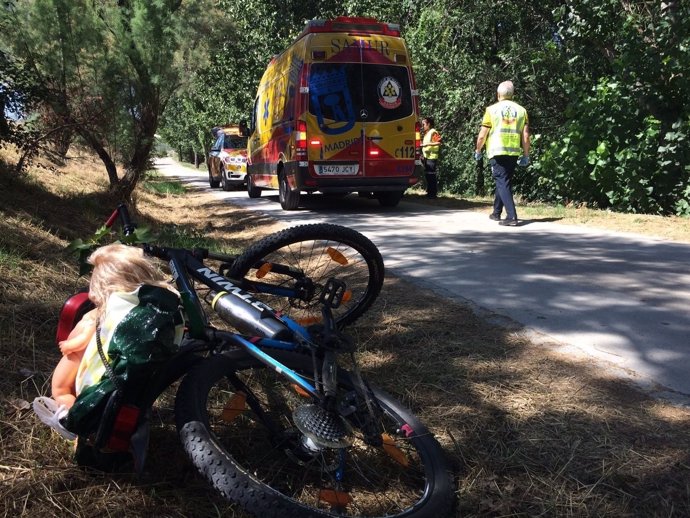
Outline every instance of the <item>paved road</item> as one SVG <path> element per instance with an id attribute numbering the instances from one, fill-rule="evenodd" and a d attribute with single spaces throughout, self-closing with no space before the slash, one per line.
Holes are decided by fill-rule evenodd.
<path id="1" fill-rule="evenodd" d="M 375 242 L 381 251 L 388 271 L 432 288 L 444 295 L 473 304 L 477 310 L 507 325 L 522 324 L 531 337 L 558 342 L 565 351 L 590 355 L 617 374 L 632 378 L 656 394 L 690 406 L 690 246 L 634 234 L 613 232 L 541 221 L 526 221 L 518 228 L 502 227 L 488 219 L 488 214 L 440 208 L 413 202 L 403 202 L 395 209 L 381 208 L 377 201 L 350 196 L 340 200 L 315 197 L 297 211 L 282 211 L 275 194 L 266 192 L 260 199 L 250 200 L 244 191 L 228 192 L 213 190 L 215 196 L 229 199 L 234 204 L 267 214 L 289 226 L 309 222 L 334 222 L 357 229 Z M 160 171 L 208 188 L 206 174 L 177 166 L 173 161 L 159 162 Z"/>

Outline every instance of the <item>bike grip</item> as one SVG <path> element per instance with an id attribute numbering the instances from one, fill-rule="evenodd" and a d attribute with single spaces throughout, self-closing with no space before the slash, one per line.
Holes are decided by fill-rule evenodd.
<path id="1" fill-rule="evenodd" d="M 206 259 L 206 258 L 210 257 L 210 253 L 209 253 L 208 249 L 202 248 L 194 248 L 192 251 L 192 255 L 196 258 L 202 260 Z"/>
<path id="2" fill-rule="evenodd" d="M 145 243 L 143 246 L 144 254 L 162 259 L 169 259 L 167 249 L 158 246 Z"/>
<path id="3" fill-rule="evenodd" d="M 122 203 L 118 205 L 117 211 L 119 214 L 125 236 L 133 233 L 136 227 L 132 221 L 129 214 L 128 210 L 125 204 Z"/>
<path id="4" fill-rule="evenodd" d="M 119 214 L 119 208 L 114 210 L 112 214 L 110 215 L 105 224 L 106 228 L 111 228 L 117 218 Z"/>
<path id="5" fill-rule="evenodd" d="M 206 250 L 206 254 L 205 258 L 209 258 L 215 260 L 223 261 L 228 262 L 233 262 L 235 259 L 235 257 L 230 255 L 211 251 L 210 250 Z"/>

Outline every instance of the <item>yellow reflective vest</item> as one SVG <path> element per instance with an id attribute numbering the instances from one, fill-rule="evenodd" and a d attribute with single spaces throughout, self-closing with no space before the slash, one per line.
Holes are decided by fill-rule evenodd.
<path id="1" fill-rule="evenodd" d="M 441 136 L 438 131 L 432 128 L 424 135 L 422 144 L 425 145 L 422 149 L 423 156 L 427 159 L 432 160 L 437 160 L 439 156 L 439 150 L 440 146 L 425 146 L 428 144 L 441 142 Z"/>
<path id="2" fill-rule="evenodd" d="M 526 111 L 523 107 L 512 101 L 504 99 L 488 107 L 485 112 L 481 125 L 490 128 L 486 143 L 487 157 L 491 158 L 498 155 L 520 156 L 522 154 L 521 137 L 524 128 L 528 121 L 528 116 Z"/>

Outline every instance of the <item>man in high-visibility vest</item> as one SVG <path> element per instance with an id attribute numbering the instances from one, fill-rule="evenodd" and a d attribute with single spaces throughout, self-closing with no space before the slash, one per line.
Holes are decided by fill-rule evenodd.
<path id="1" fill-rule="evenodd" d="M 474 156 L 477 161 L 482 159 L 482 149 L 486 144 L 486 149 L 496 186 L 493 210 L 490 218 L 505 226 L 518 226 L 518 220 L 513 197 L 511 180 L 517 165 L 525 167 L 529 164 L 529 154 L 530 148 L 527 110 L 513 101 L 514 87 L 512 81 L 504 81 L 499 85 L 497 90 L 498 102 L 486 108 L 477 140 Z M 501 214 L 504 207 L 507 215 L 506 220 L 501 220 Z"/>
<path id="2" fill-rule="evenodd" d="M 422 129 L 424 133 L 422 144 L 421 146 L 424 159 L 424 166 L 427 183 L 427 197 L 433 199 L 437 197 L 438 186 L 437 173 L 437 165 L 441 143 L 441 135 L 434 127 L 434 119 L 431 117 L 425 117 L 422 121 Z"/>

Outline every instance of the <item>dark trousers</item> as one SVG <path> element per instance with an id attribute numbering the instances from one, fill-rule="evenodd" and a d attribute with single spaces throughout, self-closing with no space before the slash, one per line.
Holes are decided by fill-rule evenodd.
<path id="1" fill-rule="evenodd" d="M 492 174 L 495 181 L 496 187 L 493 210 L 493 214 L 500 217 L 504 207 L 505 208 L 508 219 L 517 219 L 517 215 L 514 203 L 511 180 L 515 170 L 518 158 L 517 156 L 513 156 L 500 155 L 494 157 L 489 161 L 492 168 Z"/>
<path id="2" fill-rule="evenodd" d="M 430 159 L 426 159 L 425 164 L 425 174 L 427 185 L 427 196 L 433 198 L 437 197 L 438 188 L 438 184 L 436 168 L 436 160 Z"/>

